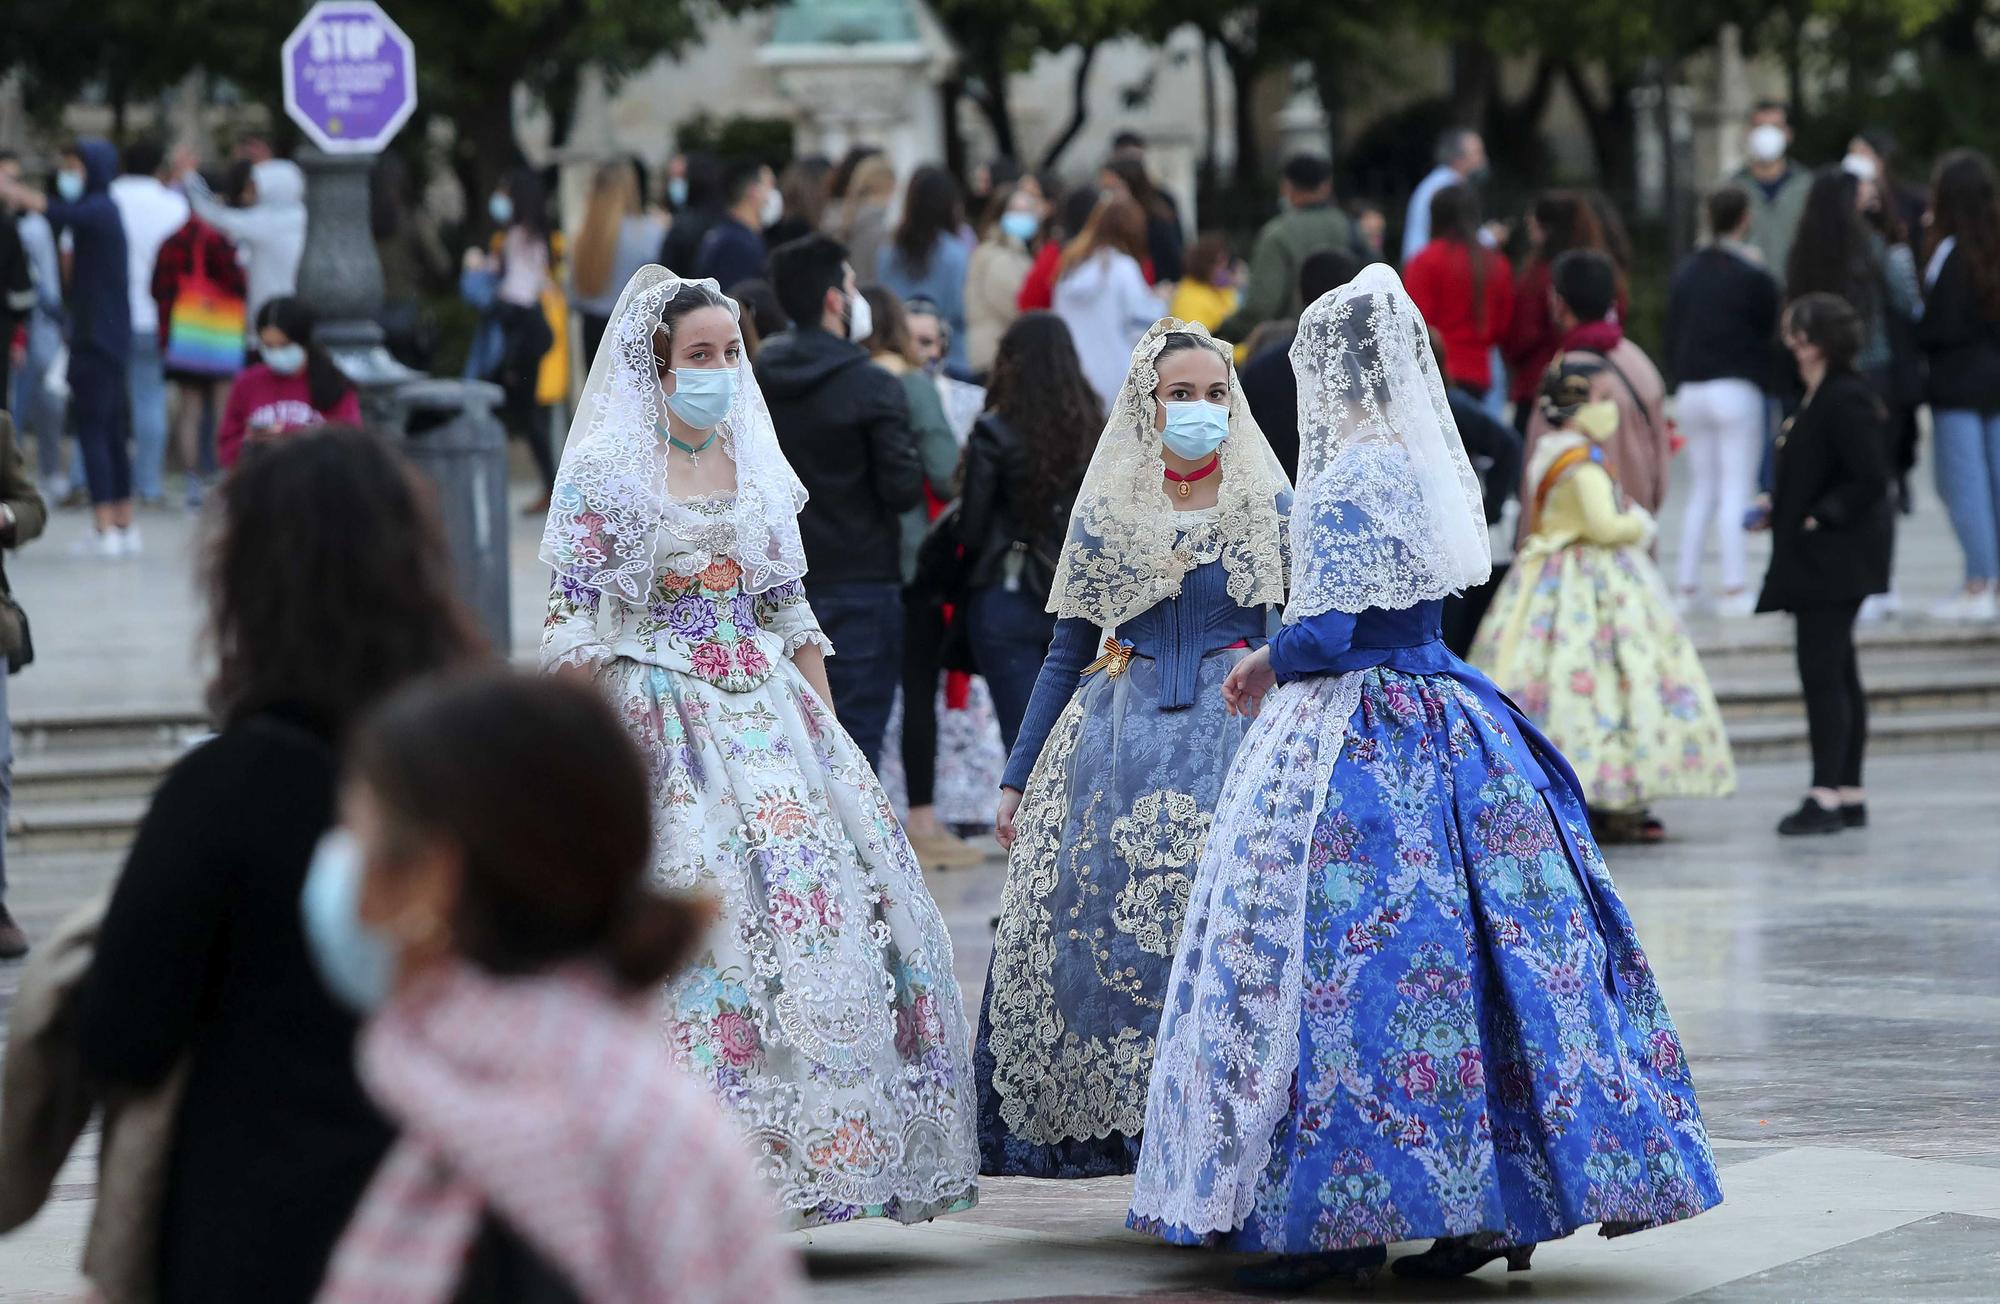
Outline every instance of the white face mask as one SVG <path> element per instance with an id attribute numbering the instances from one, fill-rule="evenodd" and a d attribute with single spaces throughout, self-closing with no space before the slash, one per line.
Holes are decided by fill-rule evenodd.
<path id="1" fill-rule="evenodd" d="M 760 223 L 767 228 L 774 225 L 782 218 L 784 211 L 783 197 L 781 192 L 774 188 L 767 191 L 760 208 Z"/>
<path id="2" fill-rule="evenodd" d="M 1875 161 L 1867 155 L 1858 153 L 1849 153 L 1843 159 L 1841 165 L 1842 171 L 1862 182 L 1872 182 L 1877 179 L 1878 171 Z"/>
<path id="3" fill-rule="evenodd" d="M 1788 146 L 1787 134 L 1784 128 L 1771 123 L 1765 123 L 1752 128 L 1747 139 L 1748 152 L 1753 160 L 1760 163 L 1776 162 L 1785 156 Z"/>
<path id="4" fill-rule="evenodd" d="M 860 344 L 867 340 L 872 333 L 872 310 L 867 300 L 860 293 L 856 292 L 849 295 L 848 318 L 848 338 L 850 342 Z"/>

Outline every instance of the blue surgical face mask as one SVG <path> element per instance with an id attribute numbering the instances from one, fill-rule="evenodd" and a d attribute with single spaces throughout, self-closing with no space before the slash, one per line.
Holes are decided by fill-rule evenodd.
<path id="1" fill-rule="evenodd" d="M 76 202 L 85 194 L 86 182 L 82 175 L 71 171 L 58 171 L 55 179 L 56 189 L 60 197 L 67 202 Z"/>
<path id="2" fill-rule="evenodd" d="M 260 354 L 266 366 L 272 371 L 281 375 L 295 375 L 303 369 L 306 361 L 306 349 L 297 342 L 280 346 L 260 345 Z"/>
<path id="3" fill-rule="evenodd" d="M 1205 401 L 1165 402 L 1167 419 L 1162 438 L 1167 449 L 1178 457 L 1190 461 L 1200 461 L 1215 452 L 1228 434 L 1228 410 L 1225 406 Z"/>
<path id="4" fill-rule="evenodd" d="M 510 197 L 504 194 L 495 194 L 489 200 L 489 215 L 495 223 L 504 226 L 512 222 L 514 215 L 514 207 Z"/>
<path id="5" fill-rule="evenodd" d="M 397 962 L 395 950 L 361 920 L 360 907 L 363 867 L 359 845 L 349 832 L 337 828 L 323 837 L 315 853 L 301 897 L 306 935 L 317 969 L 330 991 L 345 1005 L 358 1014 L 368 1014 L 385 1003 L 391 993 Z"/>
<path id="6" fill-rule="evenodd" d="M 666 194 L 671 206 L 677 209 L 685 207 L 688 199 L 688 181 L 683 177 L 670 177 L 666 184 Z"/>
<path id="7" fill-rule="evenodd" d="M 1031 213 L 1020 211 L 1010 211 L 1003 213 L 1000 222 L 1001 228 L 1005 234 L 1023 243 L 1029 243 L 1040 230 L 1040 221 Z"/>
<path id="8" fill-rule="evenodd" d="M 717 368 L 675 368 L 672 373 L 675 379 L 675 392 L 666 396 L 666 402 L 673 413 L 689 426 L 699 430 L 713 429 L 726 417 L 738 389 L 738 373 L 735 367 Z"/>

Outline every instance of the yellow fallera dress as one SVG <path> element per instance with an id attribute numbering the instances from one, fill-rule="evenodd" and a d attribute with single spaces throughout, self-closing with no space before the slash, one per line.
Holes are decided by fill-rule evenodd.
<path id="1" fill-rule="evenodd" d="M 1538 487 L 1535 521 L 1477 634 L 1471 657 L 1572 762 L 1593 810 L 1633 812 L 1660 798 L 1725 796 L 1736 787 L 1732 752 L 1710 684 L 1649 552 L 1658 527 L 1643 507 L 1620 505 L 1615 482 L 1585 435 L 1565 428 L 1541 439 L 1525 483 Z"/>

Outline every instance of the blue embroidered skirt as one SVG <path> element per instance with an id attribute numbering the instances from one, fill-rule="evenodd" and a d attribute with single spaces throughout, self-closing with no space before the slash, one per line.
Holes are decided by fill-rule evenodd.
<path id="1" fill-rule="evenodd" d="M 1722 1198 L 1684 1053 L 1636 936 L 1593 843 L 1575 778 L 1555 752 L 1476 671 L 1415 675 L 1380 666 L 1360 673 L 1359 696 L 1306 846 L 1296 1065 L 1289 1093 L 1245 1217 L 1198 1229 L 1135 1213 L 1131 1224 L 1171 1241 L 1296 1254 L 1333 1251 L 1436 1236 L 1490 1233 L 1500 1245 L 1531 1245 L 1597 1222 L 1611 1235 L 1690 1218 Z M 1222 931 L 1174 971 L 1229 970 L 1244 934 Z M 1169 1180 L 1149 1208 L 1199 1207 L 1203 1192 Z M 1225 989 L 1220 1002 L 1254 1009 L 1262 979 Z M 1204 1067 L 1232 1062 L 1229 1047 L 1204 1044 L 1184 1062 Z M 1171 1172 L 1198 1171 L 1204 1139 L 1175 1137 L 1197 1160 Z M 1262 798 L 1284 800 L 1280 773 L 1258 783 Z M 1230 1089 L 1238 1100 L 1260 1089 L 1254 1081 Z"/>

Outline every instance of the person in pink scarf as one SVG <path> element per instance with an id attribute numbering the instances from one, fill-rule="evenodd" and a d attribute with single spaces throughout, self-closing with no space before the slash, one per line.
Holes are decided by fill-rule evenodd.
<path id="1" fill-rule="evenodd" d="M 804 1298 L 794 1254 L 779 1240 L 773 1202 L 754 1174 L 749 1151 L 710 1095 L 671 1064 L 648 1006 L 661 981 L 690 953 L 714 913 L 702 902 L 653 894 L 645 882 L 651 835 L 646 768 L 618 721 L 589 684 L 492 674 L 425 682 L 387 703 L 356 739 L 338 827 L 318 850 L 302 899 L 314 956 L 335 995 L 371 1013 L 358 1049 L 363 1086 L 401 1131 L 336 1248 L 317 1298 L 329 1304 L 460 1304 L 537 1301 L 600 1304 L 790 1304 Z"/>

